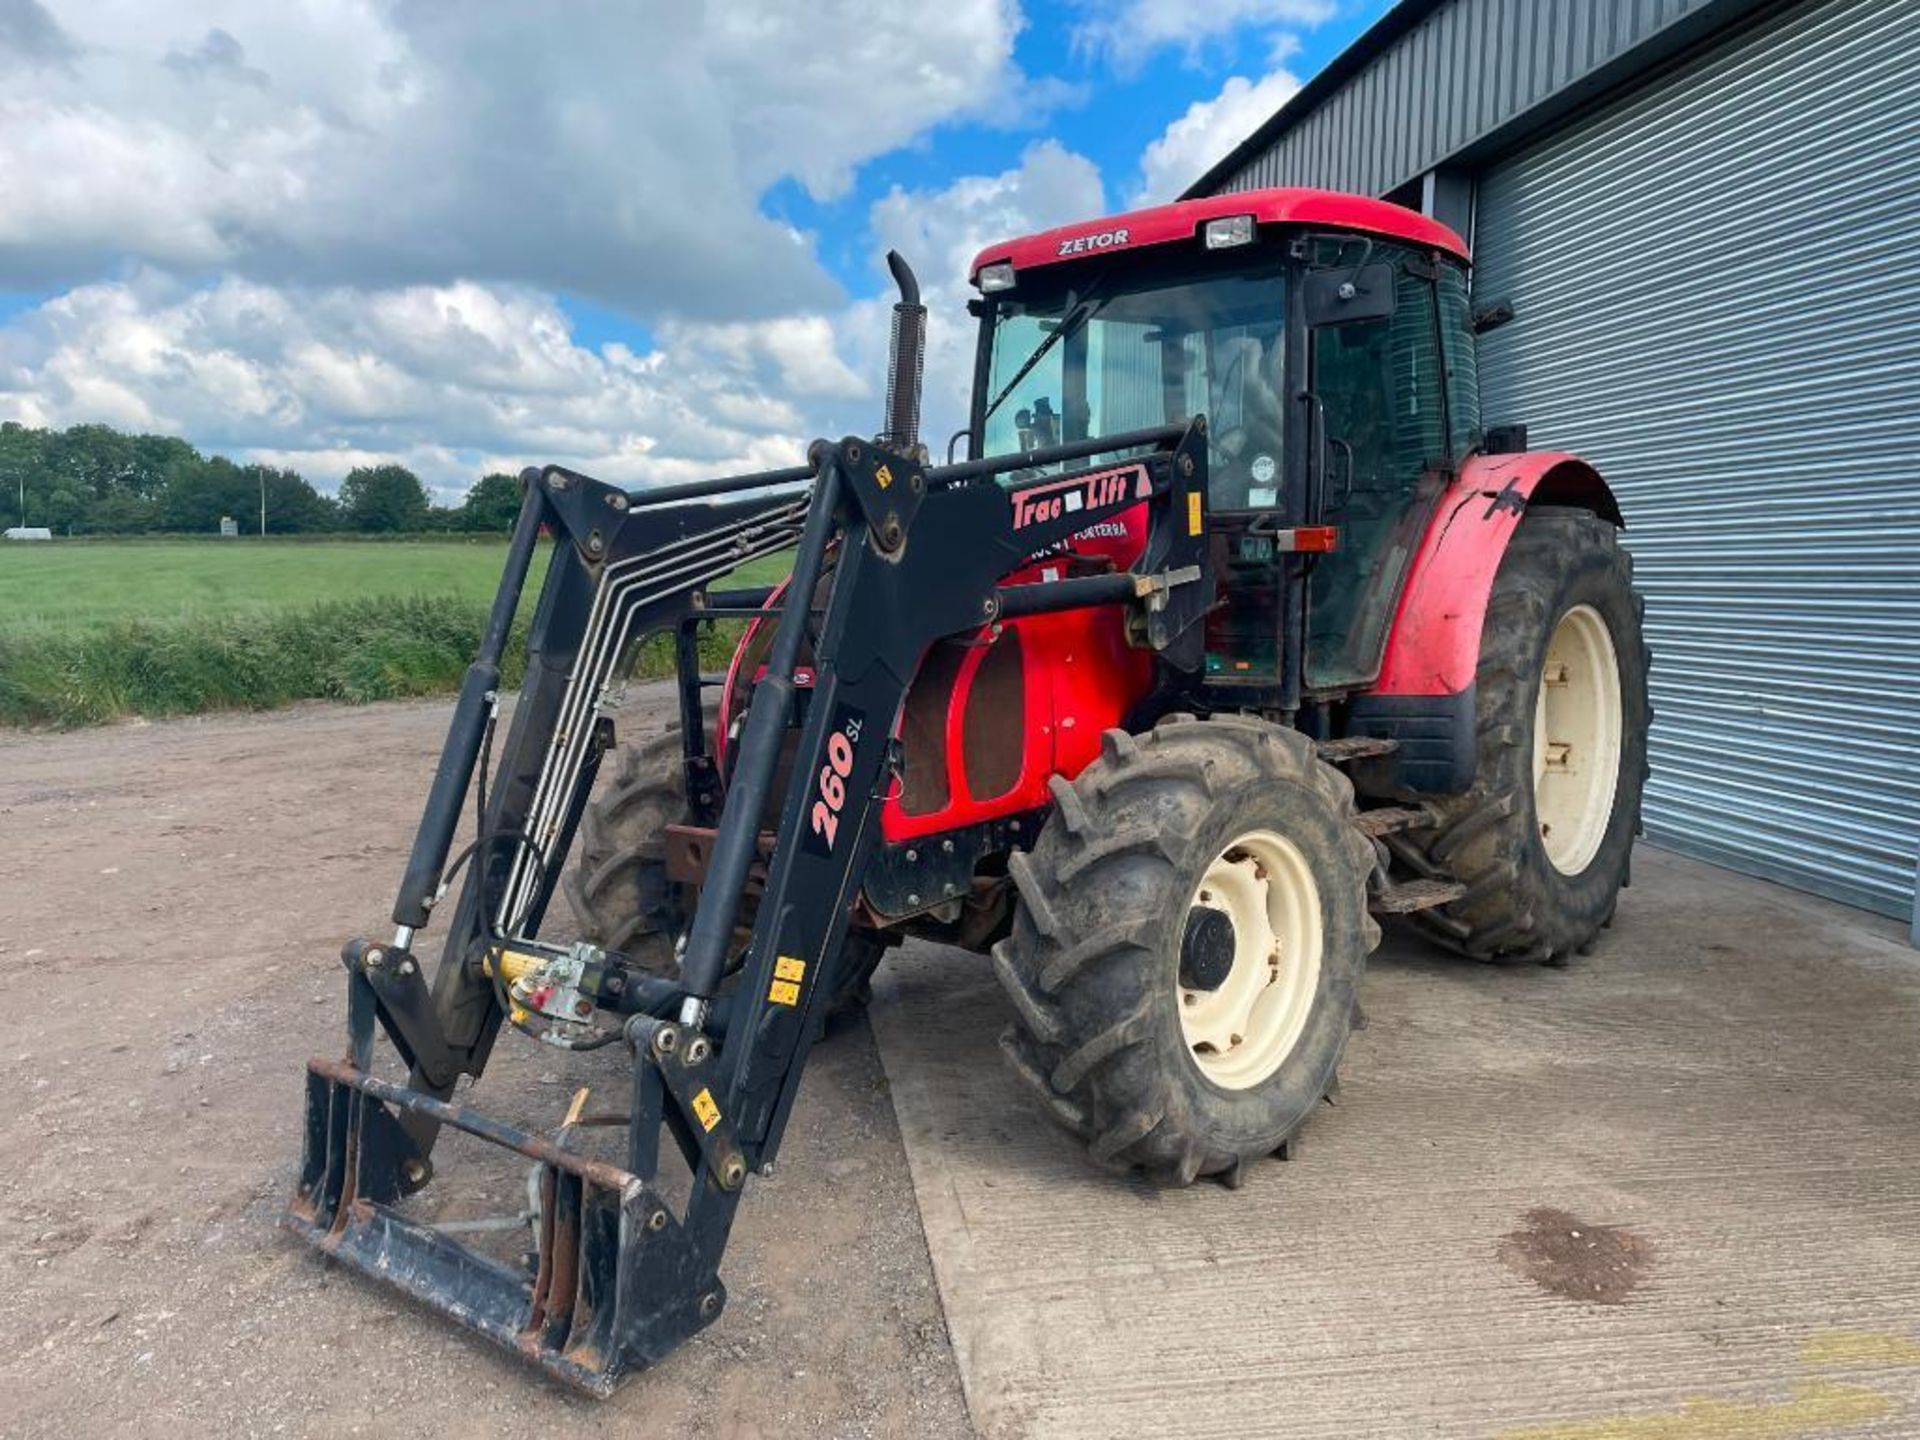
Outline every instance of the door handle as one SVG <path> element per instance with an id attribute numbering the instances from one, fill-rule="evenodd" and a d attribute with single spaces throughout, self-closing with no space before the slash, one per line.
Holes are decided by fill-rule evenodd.
<path id="1" fill-rule="evenodd" d="M 1350 500 L 1356 465 L 1354 448 L 1351 443 L 1337 436 L 1327 436 L 1328 448 L 1344 456 L 1344 468 L 1339 477 L 1339 489 L 1337 501 L 1330 492 L 1324 499 L 1324 512 L 1346 509 Z"/>

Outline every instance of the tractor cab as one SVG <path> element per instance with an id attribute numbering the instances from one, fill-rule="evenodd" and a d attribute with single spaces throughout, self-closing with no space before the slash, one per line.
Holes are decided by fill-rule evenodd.
<path id="1" fill-rule="evenodd" d="M 1437 221 L 1382 202 L 1307 190 L 1268 190 L 1175 204 L 1014 240 L 982 251 L 972 270 L 981 322 L 970 438 L 975 455 L 1002 456 L 1203 417 L 1207 420 L 1209 539 L 1221 595 L 1208 627 L 1208 681 L 1240 693 L 1243 702 L 1293 709 L 1300 698 L 1347 693 L 1373 683 L 1408 563 L 1457 464 L 1479 440 L 1465 244 Z"/>

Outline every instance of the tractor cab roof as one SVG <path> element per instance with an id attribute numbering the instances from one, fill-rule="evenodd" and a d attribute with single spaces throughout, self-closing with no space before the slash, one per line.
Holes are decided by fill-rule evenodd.
<path id="1" fill-rule="evenodd" d="M 1469 260 L 1468 246 L 1453 230 L 1426 215 L 1384 201 L 1332 191 L 1292 187 L 1235 192 L 1172 203 L 1064 226 L 988 246 L 975 257 L 968 275 L 977 282 L 982 268 L 1009 261 L 1017 273 L 1043 266 L 1067 264 L 1100 255 L 1193 241 L 1207 221 L 1252 214 L 1256 225 L 1293 225 L 1345 230 L 1442 250 Z"/>

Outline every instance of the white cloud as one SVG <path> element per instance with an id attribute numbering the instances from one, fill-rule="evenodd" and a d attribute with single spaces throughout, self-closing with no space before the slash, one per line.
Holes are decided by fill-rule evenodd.
<path id="1" fill-rule="evenodd" d="M 633 481 L 712 472 L 777 453 L 791 464 L 805 435 L 802 411 L 781 395 L 808 391 L 796 382 L 798 361 L 815 334 L 831 403 L 871 409 L 865 386 L 834 357 L 829 323 L 822 317 L 772 321 L 762 328 L 686 326 L 663 331 L 662 348 L 641 356 L 618 344 L 594 351 L 573 342 L 567 318 L 551 299 L 530 290 L 465 282 L 382 291 L 282 289 L 231 277 L 205 289 L 185 289 L 152 274 L 77 288 L 26 315 L 0 338 L 0 412 L 54 426 L 101 419 L 125 428 L 182 434 L 202 446 L 295 466 L 323 485 L 370 459 L 399 459 L 447 494 L 457 494 L 486 468 L 556 459 Z"/>
<path id="2" fill-rule="evenodd" d="M 1300 79 L 1286 69 L 1277 69 L 1255 82 L 1241 76 L 1230 77 L 1215 98 L 1195 102 L 1148 146 L 1143 155 L 1135 203 L 1150 204 L 1172 200 L 1268 118 L 1300 89 Z"/>
<path id="3" fill-rule="evenodd" d="M 580 294 L 649 318 L 677 312 L 732 319 L 833 302 L 837 292 L 807 247 L 757 209 L 766 187 L 790 177 L 819 198 L 843 194 L 856 166 L 958 116 L 1029 112 L 1052 92 L 1025 79 L 1011 57 L 1021 20 L 1016 0 L 951 0 L 930 9 L 870 0 L 733 0 L 721 7 L 660 0 L 569 8 L 561 24 L 544 4 L 396 5 L 360 0 L 294 7 L 228 0 L 156 5 L 149 0 L 11 0 L 0 13 L 0 283 L 30 289 L 90 280 L 129 260 L 189 273 L 216 270 L 264 282 L 399 288 L 458 276 Z"/>
<path id="4" fill-rule="evenodd" d="M 844 195 L 859 165 L 956 121 L 1015 127 L 1085 96 L 1073 83 L 1024 75 L 1012 55 L 1023 20 L 1018 0 L 952 0 L 931 9 L 871 0 L 735 0 L 723 7 L 654 0 L 572 9 L 562 25 L 532 0 L 458 6 L 363 0 L 266 7 L 254 0 L 0 0 L 0 289 L 56 291 L 55 298 L 0 325 L 0 416 L 48 426 L 93 421 L 184 436 L 204 448 L 296 467 L 326 487 L 355 465 L 398 459 L 450 499 L 485 470 L 553 460 L 632 484 L 797 462 L 809 437 L 877 429 L 892 295 L 877 257 L 895 245 L 916 263 L 931 312 L 925 433 L 936 450 L 962 421 L 974 350 L 965 266 L 988 241 L 1104 212 L 1107 198 L 1097 166 L 1053 140 L 1029 145 L 1008 170 L 888 194 L 871 208 L 872 297 L 847 300 L 818 263 L 814 238 L 760 213 L 767 188 L 788 179 L 822 200 Z M 559 294 L 597 302 L 645 322 L 651 348 L 579 341 Z M 1145 5 L 1126 33 L 1155 33 Z"/>
<path id="5" fill-rule="evenodd" d="M 1207 0 L 1201 5 L 1188 0 L 1074 0 L 1084 17 L 1073 28 L 1073 42 L 1078 50 L 1104 58 L 1123 72 L 1133 71 L 1161 49 L 1177 49 L 1193 62 L 1211 46 L 1229 43 L 1242 32 L 1316 26 L 1332 18 L 1338 8 L 1333 0 Z"/>
<path id="6" fill-rule="evenodd" d="M 398 459 L 450 499 L 485 471 L 557 460 L 614 481 L 661 482 L 799 462 L 810 437 L 877 430 L 892 295 L 750 321 L 669 320 L 657 328 L 652 350 L 579 344 L 559 303 L 534 287 L 469 281 L 382 288 L 280 285 L 231 276 L 197 288 L 147 269 L 127 278 L 78 286 L 0 329 L 0 415 L 46 426 L 94 421 L 185 436 L 203 447 L 293 467 L 327 487 L 356 465 Z M 1052 141 L 1031 145 L 1014 168 L 922 192 L 891 191 L 871 212 L 876 251 L 897 246 L 917 265 L 931 313 L 925 429 L 934 449 L 964 421 L 974 333 L 964 307 L 967 262 L 987 242 L 1102 212 L 1104 196 L 1096 166 Z"/>

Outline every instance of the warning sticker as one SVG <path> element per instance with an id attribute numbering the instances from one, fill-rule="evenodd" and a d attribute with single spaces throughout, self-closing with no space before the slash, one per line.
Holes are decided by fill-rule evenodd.
<path id="1" fill-rule="evenodd" d="M 1201 494 L 1195 491 L 1188 494 L 1188 524 L 1190 536 L 1199 536 L 1203 527 Z"/>
<path id="2" fill-rule="evenodd" d="M 769 988 L 768 997 L 771 1002 L 788 1006 L 796 1006 L 801 994 L 801 985 L 806 973 L 806 962 L 798 958 L 784 955 L 777 957 L 774 969 L 774 978 Z"/>
<path id="3" fill-rule="evenodd" d="M 721 1112 L 709 1089 L 704 1087 L 692 1097 L 691 1106 L 704 1131 L 711 1132 L 721 1120 Z"/>

